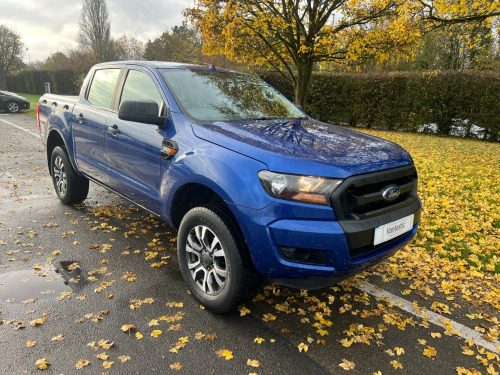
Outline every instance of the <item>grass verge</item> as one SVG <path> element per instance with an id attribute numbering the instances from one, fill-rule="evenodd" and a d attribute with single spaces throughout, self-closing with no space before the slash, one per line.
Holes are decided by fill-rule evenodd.
<path id="1" fill-rule="evenodd" d="M 31 109 L 22 111 L 22 113 L 29 117 L 36 118 L 37 116 L 37 106 L 40 96 L 41 95 L 30 94 L 20 93 L 16 93 L 26 98 L 30 101 L 30 108 Z"/>

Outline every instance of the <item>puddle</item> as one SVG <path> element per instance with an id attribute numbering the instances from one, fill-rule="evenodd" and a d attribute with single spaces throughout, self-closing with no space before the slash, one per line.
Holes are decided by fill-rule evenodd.
<path id="1" fill-rule="evenodd" d="M 65 292 L 78 292 L 88 283 L 86 274 L 80 267 L 74 268 L 75 261 L 61 261 L 52 265 L 48 265 L 39 270 L 31 270 L 14 271 L 0 274 L 0 301 L 4 302 L 21 303 L 28 300 L 55 299 Z"/>

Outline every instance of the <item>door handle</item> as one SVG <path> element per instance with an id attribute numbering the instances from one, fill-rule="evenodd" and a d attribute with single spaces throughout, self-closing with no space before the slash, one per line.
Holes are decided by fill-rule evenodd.
<path id="1" fill-rule="evenodd" d="M 78 122 L 81 124 L 83 123 L 85 119 L 83 114 L 81 113 L 77 115 Z"/>
<path id="2" fill-rule="evenodd" d="M 116 124 L 112 126 L 110 126 L 108 127 L 108 131 L 112 133 L 114 135 L 120 134 L 120 130 L 119 130 L 117 125 Z"/>

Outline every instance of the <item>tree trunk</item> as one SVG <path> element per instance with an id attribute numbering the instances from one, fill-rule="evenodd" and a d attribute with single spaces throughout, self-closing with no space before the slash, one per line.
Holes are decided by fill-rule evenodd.
<path id="1" fill-rule="evenodd" d="M 295 86 L 295 103 L 304 109 L 307 103 L 307 96 L 310 82 L 312 74 L 313 64 L 313 60 L 309 58 L 304 58 L 297 65 L 297 78 Z"/>

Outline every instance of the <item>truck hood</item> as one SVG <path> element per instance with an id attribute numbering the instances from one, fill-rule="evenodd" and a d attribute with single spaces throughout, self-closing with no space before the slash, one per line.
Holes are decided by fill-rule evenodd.
<path id="1" fill-rule="evenodd" d="M 343 178 L 353 175 L 398 167 L 414 163 L 411 157 L 404 149 L 392 142 L 331 124 L 324 123 L 311 119 L 295 119 L 291 120 L 260 120 L 221 122 L 216 122 L 209 124 L 193 124 L 193 131 L 198 137 L 258 160 L 266 164 L 270 170 L 280 172 Z"/>

